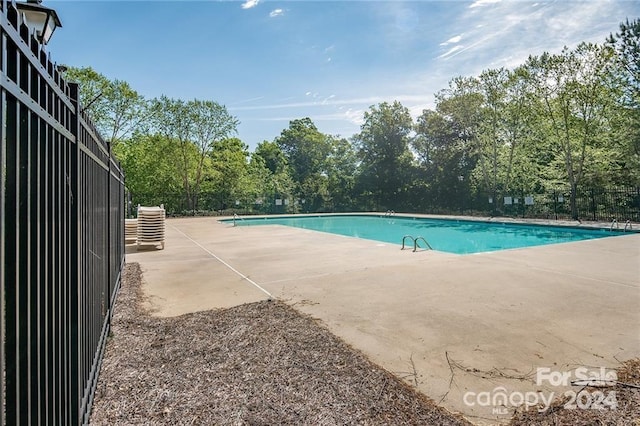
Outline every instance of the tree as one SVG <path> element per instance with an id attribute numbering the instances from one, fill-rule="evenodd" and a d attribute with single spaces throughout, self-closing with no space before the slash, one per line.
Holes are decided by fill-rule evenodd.
<path id="1" fill-rule="evenodd" d="M 294 184 L 289 172 L 289 168 L 276 168 L 275 172 L 270 169 L 265 162 L 264 157 L 254 152 L 251 156 L 249 164 L 248 173 L 244 182 L 247 189 L 247 195 L 264 213 L 269 213 L 275 210 L 274 205 L 275 199 L 290 198 L 293 194 L 293 190 Z"/>
<path id="2" fill-rule="evenodd" d="M 626 93 L 626 100 L 631 103 L 637 108 L 640 102 L 640 20 L 636 19 L 630 22 L 627 18 L 625 23 L 620 23 L 620 32 L 615 34 L 611 34 L 607 40 L 608 45 L 616 50 L 616 62 L 621 66 L 621 74 L 625 83 Z"/>
<path id="3" fill-rule="evenodd" d="M 174 157 L 178 155 L 176 143 L 159 135 L 137 134 L 114 147 L 114 153 L 120 160 L 122 168 L 125 170 L 126 184 L 129 191 L 134 194 L 137 203 L 145 205 L 158 205 L 162 203 L 167 204 L 169 196 L 180 191 L 181 187 L 180 175 Z"/>
<path id="4" fill-rule="evenodd" d="M 455 170 L 451 170 L 453 177 L 462 176 L 465 180 L 474 168 L 478 160 L 478 156 L 482 149 L 481 141 L 479 137 L 481 124 L 483 118 L 482 109 L 484 102 L 483 96 L 478 89 L 478 79 L 458 77 L 449 82 L 449 88 L 440 92 L 436 96 L 437 112 L 444 116 L 452 134 L 457 140 L 459 152 L 459 162 Z"/>
<path id="5" fill-rule="evenodd" d="M 478 137 L 477 154 L 481 178 L 484 188 L 496 196 L 504 187 L 499 180 L 500 172 L 503 167 L 502 163 L 503 153 L 507 146 L 506 133 L 504 125 L 506 116 L 507 88 L 507 83 L 509 79 L 509 72 L 503 68 L 495 70 L 487 70 L 482 72 L 478 80 L 478 89 L 483 98 L 483 103 L 480 110 L 482 115 L 478 131 Z"/>
<path id="6" fill-rule="evenodd" d="M 324 161 L 330 149 L 326 140 L 326 136 L 320 132 L 309 117 L 290 121 L 289 128 L 283 130 L 280 136 L 275 139 L 275 142 L 287 158 L 288 163 L 292 170 L 292 176 L 296 182 L 303 182 L 310 176 L 315 175 L 323 171 Z"/>
<path id="7" fill-rule="evenodd" d="M 616 153 L 618 157 L 615 162 L 619 172 L 615 178 L 616 183 L 635 185 L 640 185 L 640 20 L 636 19 L 630 22 L 627 18 L 626 22 L 620 24 L 620 33 L 611 34 L 607 40 L 607 45 L 615 51 L 615 62 L 617 66 L 614 70 L 614 80 L 620 93 L 618 98 L 617 111 L 614 117 L 615 121 L 612 126 L 615 133 Z"/>
<path id="8" fill-rule="evenodd" d="M 573 51 L 566 48 L 558 55 L 544 54 L 539 57 L 530 57 L 526 65 L 533 80 L 534 88 L 540 103 L 539 113 L 540 125 L 545 126 L 550 148 L 555 155 L 555 160 L 550 164 L 552 168 L 560 166 L 562 176 L 570 186 L 570 202 L 572 218 L 578 219 L 576 200 L 578 187 L 582 181 L 588 168 L 597 164 L 592 157 L 605 141 L 607 126 L 607 114 L 612 105 L 611 92 L 606 86 L 611 63 L 610 50 L 593 44 L 582 43 Z"/>
<path id="9" fill-rule="evenodd" d="M 226 108 L 213 101 L 192 100 L 186 101 L 173 99 L 163 96 L 152 101 L 153 119 L 153 125 L 156 130 L 166 137 L 178 143 L 180 155 L 178 159 L 183 185 L 183 190 L 186 195 L 191 210 L 197 209 L 197 202 L 206 169 L 205 164 L 215 143 L 223 140 L 237 132 L 238 120 L 227 112 Z M 194 158 L 190 153 L 195 146 L 197 154 Z"/>
<path id="10" fill-rule="evenodd" d="M 262 143 L 258 144 L 254 152 L 255 155 L 261 157 L 264 161 L 264 165 L 270 170 L 272 174 L 277 174 L 283 172 L 287 167 L 287 160 L 285 155 L 276 142 L 263 141 Z"/>
<path id="11" fill-rule="evenodd" d="M 434 159 L 435 152 L 442 138 L 435 129 L 433 122 L 435 120 L 443 121 L 443 118 L 433 110 L 425 109 L 417 119 L 415 126 L 416 135 L 412 139 L 410 143 L 417 155 L 419 165 L 425 168 L 428 176 L 433 175 Z"/>
<path id="12" fill-rule="evenodd" d="M 530 82 L 526 71 L 521 68 L 510 71 L 502 68 L 482 71 L 478 79 L 478 90 L 483 99 L 480 109 L 481 114 L 477 132 L 477 149 L 474 154 L 477 160 L 472 179 L 478 186 L 493 196 L 495 209 L 503 196 L 512 196 L 516 194 L 531 193 L 538 185 L 539 171 L 536 167 L 545 154 L 540 153 L 530 136 L 537 131 L 526 123 L 531 123 L 528 105 L 536 104 L 530 95 Z"/>
<path id="13" fill-rule="evenodd" d="M 266 166 L 262 157 L 258 156 L 253 153 L 250 157 L 245 174 L 240 178 L 239 185 L 241 195 L 239 199 L 242 205 L 246 209 L 252 209 L 255 207 L 263 207 L 265 202 L 266 189 L 266 185 L 270 178 L 270 171 Z"/>
<path id="14" fill-rule="evenodd" d="M 533 136 L 537 131 L 528 123 L 532 123 L 530 106 L 536 102 L 531 97 L 532 92 L 529 75 L 525 67 L 521 66 L 510 72 L 506 83 L 506 103 L 503 117 L 504 121 L 505 142 L 507 146 L 503 183 L 505 193 L 516 191 L 523 193 L 530 193 L 541 186 L 540 166 L 547 163 L 543 152 L 540 152 Z"/>
<path id="15" fill-rule="evenodd" d="M 478 79 L 458 77 L 450 81 L 448 88 L 436 93 L 436 110 L 424 110 L 417 120 L 415 136 L 412 141 L 412 145 L 418 157 L 420 179 L 415 183 L 414 192 L 424 196 L 424 203 L 435 208 L 446 208 L 463 207 L 462 199 L 469 196 L 470 178 L 480 156 L 492 154 L 483 148 L 483 143 L 489 145 L 494 142 L 491 138 L 481 139 L 484 100 Z M 490 172 L 484 166 L 478 180 L 488 184 Z M 483 180 L 484 175 L 487 179 Z"/>
<path id="16" fill-rule="evenodd" d="M 244 182 L 248 197 L 259 207 L 265 212 L 271 212 L 276 198 L 289 198 L 293 195 L 294 189 L 294 184 L 290 174 L 290 169 L 288 166 L 286 157 L 279 147 L 275 142 L 263 141 L 256 148 L 250 159 L 248 173 Z"/>
<path id="17" fill-rule="evenodd" d="M 291 171 L 291 176 L 295 183 L 296 196 L 301 199 L 305 199 L 306 209 L 322 209 L 327 197 L 326 180 L 326 160 L 331 150 L 331 146 L 326 135 L 320 132 L 310 118 L 294 119 L 289 124 L 289 128 L 282 130 L 281 135 L 274 140 L 284 154 Z"/>
<path id="18" fill-rule="evenodd" d="M 131 136 L 147 122 L 150 112 L 147 101 L 133 89 L 127 82 L 120 80 L 111 80 L 89 67 L 80 68 L 68 67 L 64 74 L 67 81 L 77 82 L 79 86 L 79 94 L 81 106 L 89 114 L 101 135 L 110 143 L 115 144 Z"/>
<path id="19" fill-rule="evenodd" d="M 357 154 L 353 146 L 347 139 L 329 136 L 328 140 L 331 146 L 331 150 L 326 161 L 326 168 L 328 200 L 332 211 L 348 211 L 354 208 L 354 200 L 353 193 L 355 186 L 355 181 L 357 165 Z"/>
<path id="20" fill-rule="evenodd" d="M 352 138 L 357 149 L 360 162 L 359 177 L 359 189 L 366 198 L 371 197 L 375 204 L 371 207 L 386 209 L 400 209 L 406 201 L 408 188 L 411 184 L 413 161 L 413 156 L 409 149 L 409 141 L 413 123 L 409 110 L 396 101 L 392 105 L 385 102 L 371 107 L 364 115 L 364 122 L 361 126 L 361 131 Z"/>
<path id="21" fill-rule="evenodd" d="M 239 139 L 235 138 L 229 138 L 215 143 L 211 151 L 210 155 L 212 162 L 211 168 L 215 172 L 212 184 L 212 190 L 217 196 L 219 206 L 224 209 L 228 205 L 233 204 L 243 198 L 241 185 L 245 176 L 248 172 L 248 146 Z"/>
<path id="22" fill-rule="evenodd" d="M 419 178 L 416 183 L 415 193 L 421 197 L 421 205 L 431 209 L 463 207 L 462 198 L 468 195 L 466 191 L 468 184 L 468 173 L 464 168 L 465 149 L 450 118 L 437 111 L 431 110 L 424 110 L 418 118 L 415 128 L 416 136 L 412 139 L 411 144 L 418 158 Z"/>

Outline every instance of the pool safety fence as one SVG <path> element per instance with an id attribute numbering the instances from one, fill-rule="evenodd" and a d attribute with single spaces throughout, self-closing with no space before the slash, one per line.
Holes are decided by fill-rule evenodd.
<path id="1" fill-rule="evenodd" d="M 508 192 L 502 194 L 480 193 L 462 205 L 462 211 L 499 216 L 505 216 L 559 220 L 572 220 L 576 214 L 578 220 L 610 222 L 614 219 L 623 223 L 628 220 L 632 222 L 640 222 L 640 187 L 615 187 L 603 188 L 587 187 L 583 188 L 579 187 L 572 197 L 570 188 L 564 188 L 534 193 Z"/>
<path id="2" fill-rule="evenodd" d="M 0 425 L 38 424 L 75 425 L 88 423 L 94 392 L 110 322 L 112 308 L 120 283 L 124 259 L 124 176 L 107 143 L 102 138 L 78 102 L 78 86 L 64 81 L 60 67 L 56 66 L 25 24 L 14 3 L 0 1 L 0 34 L 2 45 L 0 60 L 0 111 L 2 116 L 0 158 L 0 259 L 3 265 L 0 274 L 0 362 L 2 366 L 0 381 Z"/>
<path id="3" fill-rule="evenodd" d="M 569 220 L 573 218 L 571 190 L 560 188 L 554 190 L 527 192 L 514 191 L 499 193 L 478 192 L 459 194 L 454 191 L 440 191 L 439 195 L 434 197 L 424 197 L 423 201 L 414 201 L 404 206 L 399 199 L 393 206 L 393 211 L 409 213 L 444 214 L 479 216 L 498 216 L 547 219 L 556 220 Z M 299 197 L 275 197 L 265 196 L 223 202 L 218 194 L 211 192 L 202 192 L 188 197 L 179 191 L 169 193 L 129 193 L 130 205 L 164 205 L 168 216 L 228 215 L 339 212 L 372 211 L 354 201 L 350 204 L 312 204 Z M 574 196 L 575 204 L 575 212 L 580 220 L 610 222 L 614 219 L 622 223 L 627 221 L 640 222 L 640 187 L 578 188 Z M 130 208 L 130 216 L 135 216 L 135 210 Z M 375 211 L 392 211 L 386 207 Z"/>

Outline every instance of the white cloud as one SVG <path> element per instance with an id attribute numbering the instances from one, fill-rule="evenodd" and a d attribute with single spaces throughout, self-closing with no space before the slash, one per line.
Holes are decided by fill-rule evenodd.
<path id="1" fill-rule="evenodd" d="M 440 44 L 440 46 L 445 46 L 449 44 L 454 44 L 460 42 L 462 38 L 462 34 L 455 36 Z"/>
<path id="2" fill-rule="evenodd" d="M 430 97 L 422 95 L 400 94 L 401 95 L 376 96 L 342 99 L 337 99 L 334 94 L 322 100 L 310 100 L 310 101 L 260 105 L 234 107 L 230 106 L 229 109 L 234 111 L 257 110 L 271 110 L 293 108 L 308 107 L 333 106 L 337 107 L 342 106 L 360 106 L 364 105 L 367 108 L 372 105 L 384 102 L 391 102 L 396 100 L 402 103 L 422 103 L 431 101 Z M 310 96 L 314 99 L 318 99 L 319 93 L 306 92 L 305 95 Z"/>
<path id="3" fill-rule="evenodd" d="M 504 1 L 488 7 L 469 8 L 454 17 L 448 25 L 440 44 L 433 54 L 436 59 L 430 67 L 418 72 L 416 79 L 429 81 L 416 90 L 422 90 L 426 87 L 433 87 L 432 92 L 446 87 L 448 81 L 456 75 L 477 76 L 484 70 L 504 67 L 508 69 L 524 64 L 530 55 L 538 56 L 544 52 L 559 53 L 565 45 L 574 49 L 581 41 L 603 43 L 609 33 L 616 30 L 624 12 L 618 11 L 611 1 L 583 1 L 577 8 L 575 2 L 550 2 Z M 431 80 L 434 73 L 441 75 L 440 83 Z"/>
<path id="4" fill-rule="evenodd" d="M 257 6 L 260 0 L 247 0 L 241 5 L 242 9 L 249 9 L 254 7 Z"/>
<path id="5" fill-rule="evenodd" d="M 488 4 L 491 4 L 500 2 L 502 0 L 476 0 L 474 3 L 469 6 L 469 8 L 472 8 L 484 6 Z"/>
<path id="6" fill-rule="evenodd" d="M 453 47 L 446 52 L 438 56 L 438 58 L 446 58 L 452 55 L 456 52 L 460 51 L 464 49 L 464 46 L 462 45 L 458 45 Z"/>
<path id="7" fill-rule="evenodd" d="M 329 104 L 330 100 L 334 98 L 335 98 L 336 95 L 333 94 L 329 96 L 324 99 L 323 98 L 322 104 L 327 105 L 325 104 Z"/>
<path id="8" fill-rule="evenodd" d="M 353 109 L 349 109 L 343 114 L 343 118 L 352 123 L 358 125 L 362 125 L 364 122 L 364 110 L 359 109 L 355 110 Z"/>
<path id="9" fill-rule="evenodd" d="M 269 16 L 272 18 L 279 16 L 281 16 L 284 14 L 284 10 L 280 8 L 276 9 L 275 9 L 270 12 Z"/>
<path id="10" fill-rule="evenodd" d="M 360 131 L 360 127 L 364 122 L 364 116 L 371 106 L 385 102 L 399 101 L 408 108 L 414 120 L 427 108 L 434 109 L 433 95 L 421 95 L 404 92 L 394 95 L 377 95 L 365 97 L 344 97 L 334 94 L 325 97 L 309 90 L 299 101 L 266 103 L 259 105 L 244 105 L 228 108 L 235 113 L 242 113 L 244 120 L 265 123 L 279 123 L 284 127 L 295 116 L 308 116 L 316 123 L 322 122 L 324 126 L 330 128 L 329 134 L 349 137 Z M 273 124 L 265 124 L 266 127 Z"/>
<path id="11" fill-rule="evenodd" d="M 260 100 L 261 100 L 265 97 L 263 96 L 258 96 L 260 97 L 255 97 L 247 99 L 240 100 L 232 103 L 232 105 L 236 105 L 254 102 Z"/>

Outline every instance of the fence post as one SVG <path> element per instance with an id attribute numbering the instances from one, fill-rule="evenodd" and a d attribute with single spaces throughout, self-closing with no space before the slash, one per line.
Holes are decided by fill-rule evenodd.
<path id="1" fill-rule="evenodd" d="M 6 145 L 5 141 L 6 135 L 5 129 L 6 123 L 5 119 L 6 103 L 6 97 L 4 87 L 0 91 L 0 169 L 2 172 L 0 174 L 0 261 L 2 265 L 6 265 L 5 260 L 5 191 L 6 179 L 5 175 L 6 165 Z M 5 394 L 6 365 L 5 360 L 5 344 L 6 340 L 5 333 L 5 266 L 0 273 L 0 371 L 3 375 L 0 379 L 0 420 L 0 425 L 5 425 L 5 411 L 4 407 L 6 407 Z M 1 68 L 3 75 L 6 75 L 6 61 L 2 61 Z M 4 44 L 4 36 L 0 30 L 0 44 Z M 6 10 L 6 1 L 2 0 L 3 10 Z M 4 21 L 6 12 L 2 12 L 0 18 Z M 4 48 L 1 54 L 4 54 Z"/>
<path id="2" fill-rule="evenodd" d="M 71 331 L 71 363 L 72 367 L 70 372 L 71 394 L 71 412 L 80 418 L 80 404 L 82 385 L 79 370 L 79 353 L 80 349 L 79 340 L 79 327 L 80 317 L 78 288 L 80 284 L 79 249 L 80 244 L 79 219 L 79 165 L 78 161 L 79 155 L 79 129 L 80 123 L 78 118 L 79 110 L 79 89 L 77 83 L 68 83 L 70 100 L 74 108 L 71 118 L 70 128 L 75 140 L 72 148 L 70 169 L 72 173 L 70 180 L 72 198 L 70 211 L 71 221 L 70 238 L 72 242 L 71 247 L 71 256 L 70 316 L 72 320 L 70 325 Z"/>
<path id="3" fill-rule="evenodd" d="M 106 141 L 108 153 L 107 163 L 108 161 L 107 176 L 107 191 L 106 198 L 107 218 L 106 222 L 107 232 L 107 284 L 106 307 L 106 314 L 107 330 L 110 326 L 111 322 L 111 300 L 113 284 L 112 279 L 113 246 L 112 225 L 112 205 L 111 200 L 112 196 L 111 191 L 112 187 L 111 183 L 112 179 L 111 173 L 112 169 L 112 154 L 111 141 Z"/>

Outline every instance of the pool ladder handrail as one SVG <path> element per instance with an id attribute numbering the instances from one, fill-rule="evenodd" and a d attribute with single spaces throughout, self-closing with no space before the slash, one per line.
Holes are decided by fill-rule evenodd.
<path id="1" fill-rule="evenodd" d="M 418 245 L 418 241 L 424 241 L 424 242 L 430 250 L 434 250 L 433 249 L 432 247 L 424 237 L 420 236 L 414 238 L 413 236 L 409 235 L 404 235 L 402 241 L 402 246 L 401 250 L 405 250 L 405 245 L 406 239 L 411 239 L 413 243 L 414 249 L 413 247 L 413 252 L 416 252 L 418 248 L 422 248 Z"/>
<path id="2" fill-rule="evenodd" d="M 627 231 L 627 227 L 631 232 L 632 230 L 632 222 L 629 220 L 627 220 L 625 224 L 624 231 L 625 232 Z"/>
<path id="3" fill-rule="evenodd" d="M 396 214 L 394 210 L 388 210 L 385 212 L 385 216 L 395 216 L 395 214 Z"/>
<path id="4" fill-rule="evenodd" d="M 619 229 L 619 224 L 617 220 L 617 219 L 614 218 L 611 223 L 610 227 L 610 231 L 613 231 L 614 224 L 616 227 L 616 229 Z"/>
<path id="5" fill-rule="evenodd" d="M 236 224 L 236 219 L 239 219 L 241 221 L 245 220 L 244 219 L 240 217 L 240 216 L 235 213 L 233 215 L 233 225 L 235 228 Z"/>

